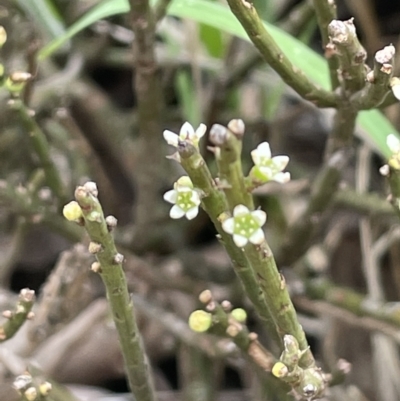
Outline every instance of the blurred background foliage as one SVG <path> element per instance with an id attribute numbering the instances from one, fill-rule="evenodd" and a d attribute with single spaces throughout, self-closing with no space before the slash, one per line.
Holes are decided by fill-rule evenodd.
<path id="1" fill-rule="evenodd" d="M 72 196 L 75 186 L 89 179 L 97 182 L 104 210 L 118 218 L 117 242 L 127 258 L 126 268 L 131 290 L 135 291 L 143 336 L 154 370 L 160 399 L 173 400 L 179 390 L 188 399 L 195 399 L 188 389 L 193 367 L 211 373 L 213 385 L 224 399 L 274 399 L 239 356 L 211 359 L 198 351 L 188 329 L 177 330 L 197 306 L 196 296 L 205 288 L 212 289 L 216 297 L 246 308 L 250 315 L 249 325 L 268 346 L 268 339 L 241 290 L 205 214 L 191 222 L 170 220 L 162 195 L 183 172 L 177 164 L 164 160 L 171 151 L 162 140 L 162 129 L 178 130 L 183 122 L 211 125 L 242 117 L 246 124 L 243 158 L 245 168 L 250 169 L 250 152 L 259 142 L 269 141 L 274 154 L 289 154 L 293 182 L 285 189 L 272 185 L 257 195 L 257 202 L 268 214 L 267 235 L 272 248 L 278 248 L 290 224 L 303 210 L 311 182 L 320 168 L 331 119 L 330 109 L 318 109 L 298 97 L 261 59 L 225 5 L 205 0 L 173 1 L 166 16 L 158 22 L 155 47 L 162 106 L 161 115 L 154 114 L 161 129 L 151 146 L 145 146 L 146 136 L 139 132 L 132 46 L 135 40 L 127 12 L 127 1 L 1 0 L 0 22 L 9 37 L 0 54 L 6 72 L 27 71 L 33 75 L 22 94 L 23 103 L 36 113 L 24 122 L 10 103 L 10 93 L 0 90 L 0 280 L 3 308 L 23 286 L 38 291 L 37 319 L 6 346 L 13 359 L 0 347 L 0 393 L 2 401 L 15 399 L 9 379 L 37 360 L 41 374 L 60 383 L 72 383 L 77 399 L 96 399 L 109 393 L 127 391 L 115 333 L 109 323 L 100 283 L 88 270 L 92 259 L 78 242 L 88 242 L 80 228 L 64 221 L 59 210 Z M 329 308 L 330 302 L 312 302 L 317 295 L 304 289 L 310 276 L 328 278 L 336 285 L 367 295 L 361 252 L 358 217 L 366 211 L 352 204 L 356 158 L 352 167 L 345 172 L 341 192 L 320 219 L 320 227 L 307 254 L 313 263 L 278 264 L 284 271 L 312 347 L 325 369 L 333 371 L 339 357 L 348 360 L 353 367 L 345 383 L 332 390 L 332 399 L 397 401 L 400 397 L 397 345 L 376 357 L 373 333 L 381 330 L 397 344 L 399 324 L 370 321 L 353 310 Z M 313 9 L 309 1 L 254 0 L 255 5 L 280 44 L 293 61 L 323 87 L 329 82 Z M 400 109 L 397 103 L 381 112 L 362 112 L 355 147 L 366 141 L 374 149 L 369 187 L 375 194 L 376 204 L 366 206 L 376 237 L 388 231 L 397 219 L 383 200 L 387 190 L 378 171 L 388 153 L 385 143 L 386 134 L 400 129 Z M 354 17 L 357 30 L 370 58 L 385 45 L 400 43 L 400 5 L 393 1 L 365 1 L 337 0 L 339 19 Z M 400 292 L 398 233 L 386 241 L 388 245 L 382 255 L 382 285 L 385 298 L 398 314 Z M 50 189 L 41 161 L 30 137 L 34 123 L 42 131 L 52 162 L 64 187 L 61 193 Z M 386 371 L 390 371 L 390 392 L 381 389 Z M 203 142 L 204 154 L 212 169 L 212 161 Z M 143 181 L 151 187 L 149 199 Z M 162 10 L 162 0 L 155 4 Z"/>

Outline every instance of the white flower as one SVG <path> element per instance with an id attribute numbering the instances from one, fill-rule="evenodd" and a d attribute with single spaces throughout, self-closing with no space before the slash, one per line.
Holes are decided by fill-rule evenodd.
<path id="1" fill-rule="evenodd" d="M 386 143 L 390 151 L 394 154 L 400 153 L 400 141 L 397 136 L 393 134 L 389 134 L 386 139 Z"/>
<path id="2" fill-rule="evenodd" d="M 256 180 L 265 183 L 269 181 L 276 181 L 280 183 L 287 183 L 290 179 L 290 173 L 282 171 L 286 168 L 289 161 L 289 157 L 284 155 L 280 156 L 271 157 L 271 151 L 268 142 L 263 142 L 254 150 L 251 153 L 252 158 L 255 165 L 250 172 L 250 176 Z"/>
<path id="3" fill-rule="evenodd" d="M 163 134 L 164 138 L 168 144 L 178 148 L 179 141 L 190 141 L 193 145 L 197 146 L 201 137 L 203 137 L 206 131 L 206 125 L 201 123 L 195 132 L 193 127 L 190 123 L 186 122 L 181 127 L 179 135 L 173 132 L 168 130 L 164 130 Z"/>
<path id="4" fill-rule="evenodd" d="M 393 77 L 390 82 L 391 89 L 394 96 L 399 100 L 400 100 L 400 79 L 397 77 Z"/>
<path id="5" fill-rule="evenodd" d="M 164 194 L 163 198 L 168 202 L 175 205 L 170 209 L 170 217 L 174 219 L 178 219 L 184 216 L 189 220 L 194 219 L 197 215 L 199 210 L 199 206 L 201 202 L 200 195 L 199 191 L 194 188 L 190 178 L 186 176 L 182 176 L 181 178 L 176 181 L 174 185 L 174 189 L 169 191 Z"/>
<path id="6" fill-rule="evenodd" d="M 224 231 L 233 236 L 233 240 L 236 245 L 241 248 L 245 246 L 249 242 L 256 245 L 260 245 L 265 239 L 264 233 L 261 227 L 266 223 L 266 213 L 261 210 L 250 211 L 245 205 L 237 205 L 233 211 L 233 217 L 225 219 L 222 223 L 222 227 Z"/>

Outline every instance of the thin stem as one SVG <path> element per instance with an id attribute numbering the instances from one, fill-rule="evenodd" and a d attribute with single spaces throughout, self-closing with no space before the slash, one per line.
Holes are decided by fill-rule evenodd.
<path id="1" fill-rule="evenodd" d="M 49 143 L 44 133 L 34 119 L 34 113 L 26 107 L 21 100 L 13 100 L 10 104 L 12 108 L 19 113 L 20 120 L 28 133 L 32 146 L 38 157 L 45 174 L 46 182 L 58 199 L 60 205 L 66 202 L 66 197 L 65 188 L 58 171 L 50 155 L 51 151 Z"/>
<path id="2" fill-rule="evenodd" d="M 141 340 L 134 313 L 133 303 L 129 296 L 126 279 L 122 265 L 124 257 L 117 251 L 111 231 L 112 226 L 107 224 L 101 205 L 97 197 L 97 190 L 93 183 L 88 183 L 84 186 L 76 188 L 75 197 L 82 210 L 85 228 L 92 240 L 88 250 L 95 254 L 98 261 L 92 266 L 92 270 L 97 271 L 100 275 L 106 288 L 107 297 L 118 334 L 125 363 L 129 385 L 137 400 L 144 401 L 155 401 L 155 396 L 150 371 Z"/>
<path id="3" fill-rule="evenodd" d="M 148 0 L 130 0 L 130 13 L 131 23 L 135 38 L 133 45 L 134 65 L 134 89 L 137 99 L 138 123 L 139 136 L 137 142 L 136 165 L 141 167 L 137 171 L 136 177 L 137 181 L 137 195 L 135 215 L 136 230 L 133 245 L 137 250 L 142 250 L 154 241 L 154 237 L 160 232 L 157 228 L 159 216 L 157 212 L 159 199 L 159 189 L 165 169 L 160 168 L 160 163 L 163 159 L 162 152 L 159 142 L 161 129 L 162 107 L 161 85 L 157 69 L 158 69 L 155 52 L 155 36 L 156 18 Z M 153 213 L 147 213 L 150 209 Z"/>
<path id="4" fill-rule="evenodd" d="M 306 209 L 301 215 L 289 228 L 284 242 L 277 253 L 278 264 L 289 265 L 295 262 L 306 251 L 310 241 L 314 234 L 319 221 L 318 215 L 325 210 L 335 195 L 339 185 L 342 169 L 347 163 L 349 157 L 348 152 L 337 151 L 325 165 L 317 176 L 313 183 L 311 190 L 311 195 Z"/>
<path id="5" fill-rule="evenodd" d="M 19 298 L 14 310 L 15 311 L 4 311 L 3 314 L 8 320 L 0 327 L 0 342 L 4 342 L 14 336 L 21 327 L 26 320 L 29 319 L 30 313 L 34 303 L 35 299 L 35 291 L 25 288 L 20 291 Z"/>
<path id="6" fill-rule="evenodd" d="M 328 32 L 328 26 L 332 20 L 337 18 L 336 8 L 336 4 L 334 2 L 327 0 L 313 0 L 313 3 L 322 40 L 322 46 L 325 52 L 328 63 L 330 74 L 332 89 L 336 89 L 339 85 L 338 70 L 339 66 L 339 62 L 337 56 L 331 51 L 330 46 L 330 40 Z"/>
<path id="7" fill-rule="evenodd" d="M 288 85 L 292 87 L 297 93 L 305 99 L 313 102 L 320 107 L 334 107 L 337 103 L 337 99 L 335 94 L 324 90 L 316 86 L 300 71 L 291 63 L 268 32 L 258 15 L 256 10 L 253 5 L 245 0 L 227 0 L 232 11 L 238 19 L 248 34 L 250 39 L 260 52 L 263 57 Z"/>
<path id="8" fill-rule="evenodd" d="M 360 110 L 368 109 L 377 107 L 382 104 L 389 93 L 391 93 L 390 86 L 390 80 L 393 75 L 394 60 L 395 50 L 394 46 L 390 45 L 377 52 L 374 58 L 374 67 L 373 72 L 367 75 L 367 84 L 363 89 L 352 96 L 351 100 L 354 105 Z"/>
<path id="9" fill-rule="evenodd" d="M 277 334 L 275 323 L 265 300 L 264 294 L 258 290 L 258 282 L 250 264 L 244 252 L 234 244 L 232 236 L 226 233 L 222 228 L 219 217 L 228 210 L 228 206 L 226 198 L 223 192 L 219 190 L 204 160 L 197 149 L 183 142 L 180 146 L 179 152 L 181 157 L 181 162 L 182 166 L 186 171 L 193 182 L 194 186 L 204 191 L 205 196 L 202 200 L 202 206 L 209 216 L 212 221 L 227 252 L 230 257 L 235 271 L 241 281 L 247 295 L 250 299 L 259 315 L 266 325 L 268 331 L 273 337 L 278 344 L 282 341 Z"/>

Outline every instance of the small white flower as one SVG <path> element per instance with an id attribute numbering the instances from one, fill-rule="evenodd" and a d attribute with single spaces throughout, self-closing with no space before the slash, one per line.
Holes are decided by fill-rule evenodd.
<path id="1" fill-rule="evenodd" d="M 184 216 L 189 220 L 194 219 L 197 215 L 199 210 L 199 206 L 201 202 L 200 195 L 199 191 L 194 188 L 192 183 L 189 177 L 183 176 L 175 182 L 174 189 L 166 192 L 163 197 L 168 202 L 174 205 L 170 211 L 170 217 L 174 219 L 178 219 Z"/>
<path id="2" fill-rule="evenodd" d="M 225 219 L 222 223 L 222 227 L 224 231 L 233 236 L 233 240 L 236 245 L 241 248 L 245 246 L 249 242 L 256 245 L 260 245 L 265 239 L 264 233 L 261 227 L 266 223 L 266 213 L 261 210 L 250 211 L 245 205 L 237 205 L 233 211 L 233 217 Z"/>
<path id="3" fill-rule="evenodd" d="M 284 155 L 272 157 L 270 147 L 268 142 L 263 142 L 254 150 L 251 153 L 252 158 L 255 165 L 250 172 L 250 176 L 256 180 L 265 183 L 269 181 L 276 181 L 280 183 L 285 183 L 290 181 L 290 173 L 282 171 L 286 168 L 289 161 L 289 157 Z"/>
<path id="4" fill-rule="evenodd" d="M 397 137 L 397 136 L 393 134 L 389 134 L 386 139 L 386 142 L 389 149 L 392 153 L 393 154 L 395 154 L 400 153 L 400 141 Z"/>
<path id="5" fill-rule="evenodd" d="M 390 82 L 391 89 L 394 96 L 399 100 L 400 100 L 400 79 L 397 77 L 393 77 Z"/>
<path id="6" fill-rule="evenodd" d="M 163 133 L 164 138 L 168 144 L 178 148 L 179 141 L 190 141 L 193 145 L 197 146 L 201 137 L 203 137 L 206 131 L 206 125 L 201 123 L 195 132 L 193 127 L 190 123 L 186 122 L 181 127 L 179 135 L 166 129 Z"/>

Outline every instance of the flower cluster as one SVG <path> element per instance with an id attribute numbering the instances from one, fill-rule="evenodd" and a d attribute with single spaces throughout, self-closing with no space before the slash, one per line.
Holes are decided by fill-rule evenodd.
<path id="1" fill-rule="evenodd" d="M 201 202 L 200 194 L 201 192 L 197 189 L 193 187 L 193 184 L 188 176 L 182 176 L 176 181 L 174 185 L 174 189 L 169 191 L 164 194 L 164 200 L 174 205 L 170 211 L 170 217 L 174 219 L 178 219 L 184 216 L 189 220 L 194 219 L 197 215 L 199 210 L 199 206 Z"/>
<path id="2" fill-rule="evenodd" d="M 290 179 L 290 172 L 283 172 L 289 161 L 289 157 L 284 155 L 272 157 L 270 147 L 268 142 L 263 142 L 254 150 L 251 153 L 252 158 L 255 165 L 250 172 L 250 177 L 258 182 L 265 183 L 271 181 L 275 181 L 281 183 L 287 183 Z"/>
<path id="3" fill-rule="evenodd" d="M 179 135 L 173 132 L 168 130 L 164 130 L 163 135 L 164 138 L 169 145 L 176 147 L 178 147 L 179 141 L 190 141 L 193 145 L 198 146 L 199 141 L 204 135 L 206 131 L 206 125 L 201 123 L 195 131 L 191 123 L 185 122 L 181 127 Z"/>
<path id="4" fill-rule="evenodd" d="M 389 174 L 390 168 L 390 167 L 396 170 L 400 170 L 400 141 L 397 136 L 393 134 L 389 134 L 386 139 L 386 142 L 389 149 L 391 153 L 391 156 L 389 157 L 388 164 L 381 167 L 380 171 L 382 175 L 386 176 Z"/>
<path id="5" fill-rule="evenodd" d="M 261 227 L 266 223 L 266 213 L 261 210 L 250 211 L 245 205 L 237 205 L 233 211 L 233 217 L 225 219 L 222 223 L 222 227 L 225 232 L 233 236 L 233 240 L 236 246 L 242 248 L 249 242 L 256 245 L 260 245 L 265 239 L 264 233 Z"/>
<path id="6" fill-rule="evenodd" d="M 249 242 L 256 245 L 260 245 L 265 239 L 262 227 L 266 221 L 266 213 L 261 210 L 250 211 L 245 205 L 237 205 L 233 211 L 233 216 L 225 219 L 222 223 L 222 229 L 227 233 L 233 236 L 233 240 L 237 247 L 244 247 Z M 290 173 L 282 171 L 286 168 L 289 161 L 289 156 L 278 156 L 272 157 L 270 147 L 267 142 L 262 142 L 251 154 L 255 166 L 250 171 L 249 178 L 258 185 L 273 181 L 281 183 L 287 183 L 290 179 Z M 201 190 L 194 187 L 189 177 L 185 176 L 179 179 L 174 185 L 174 189 L 164 194 L 164 199 L 173 205 L 170 211 L 170 217 L 174 219 L 185 217 L 190 220 L 196 217 L 198 213 L 198 208 L 201 202 Z M 163 135 L 168 144 L 177 147 L 181 141 L 187 141 L 198 148 L 199 141 L 204 135 L 206 131 L 206 127 L 203 123 L 195 130 L 187 121 L 180 129 L 179 135 L 167 130 L 164 131 Z"/>

